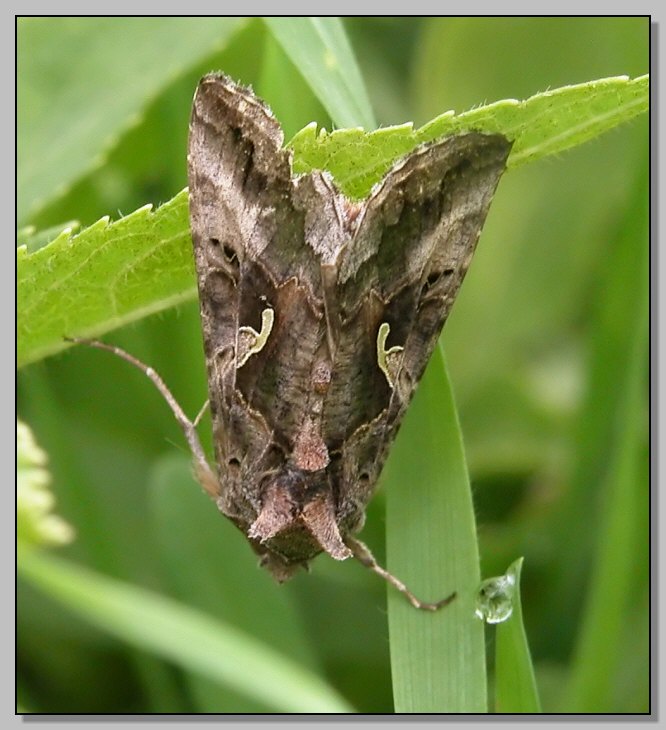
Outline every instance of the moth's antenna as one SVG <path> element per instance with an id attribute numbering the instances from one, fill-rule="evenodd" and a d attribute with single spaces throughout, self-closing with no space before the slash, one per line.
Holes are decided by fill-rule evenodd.
<path id="1" fill-rule="evenodd" d="M 219 497 L 219 490 L 218 479 L 208 463 L 196 430 L 198 424 L 208 405 L 208 400 L 193 422 L 188 419 L 183 410 L 160 376 L 151 368 L 120 348 L 95 340 L 81 338 L 65 337 L 65 341 L 85 345 L 110 352 L 132 364 L 144 373 L 152 382 L 169 405 L 184 434 L 189 446 L 193 459 L 196 477 L 206 492 L 214 499 Z"/>

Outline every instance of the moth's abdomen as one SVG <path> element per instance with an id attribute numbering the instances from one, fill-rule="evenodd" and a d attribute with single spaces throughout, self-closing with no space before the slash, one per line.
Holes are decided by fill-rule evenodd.
<path id="1" fill-rule="evenodd" d="M 334 497 L 326 471 L 311 472 L 291 467 L 285 468 L 265 479 L 261 508 L 257 517 L 247 530 L 248 537 L 278 554 L 287 562 L 305 562 L 324 550 L 335 559 L 342 560 L 352 555 L 345 544 L 339 530 Z"/>

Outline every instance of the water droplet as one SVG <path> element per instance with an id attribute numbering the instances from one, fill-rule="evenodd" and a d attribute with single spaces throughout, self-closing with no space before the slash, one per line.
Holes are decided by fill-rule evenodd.
<path id="1" fill-rule="evenodd" d="M 475 614 L 479 618 L 490 624 L 500 623 L 507 620 L 513 613 L 513 602 L 516 584 L 515 575 L 511 571 L 505 575 L 488 579 L 481 583 L 477 596 Z"/>

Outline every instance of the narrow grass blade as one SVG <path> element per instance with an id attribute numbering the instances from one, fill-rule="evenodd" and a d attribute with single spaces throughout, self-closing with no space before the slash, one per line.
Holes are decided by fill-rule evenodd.
<path id="1" fill-rule="evenodd" d="M 314 120 L 320 120 L 320 123 L 330 126 L 329 115 L 313 89 L 286 53 L 283 47 L 271 33 L 265 33 L 261 67 L 256 83 L 255 89 L 258 95 L 267 100 L 272 111 L 279 120 L 283 130 L 285 139 L 290 139 L 300 130 Z"/>
<path id="2" fill-rule="evenodd" d="M 485 712 L 487 708 L 484 630 L 483 625 L 475 616 L 475 599 L 480 580 L 479 560 L 471 495 L 460 430 L 442 354 L 437 350 L 429 365 L 390 457 L 387 469 L 387 546 L 389 570 L 403 581 L 422 600 L 435 601 L 456 590 L 458 596 L 450 605 L 433 614 L 415 609 L 400 595 L 390 588 L 388 596 L 389 623 L 395 711 L 409 713 L 432 712 L 460 713 Z"/>
<path id="3" fill-rule="evenodd" d="M 317 672 L 316 661 L 298 612 L 290 600 L 290 594 L 286 587 L 278 587 L 267 571 L 258 569 L 256 555 L 250 550 L 242 533 L 224 520 L 193 478 L 189 460 L 180 455 L 170 455 L 160 459 L 153 469 L 148 484 L 153 532 L 157 541 L 170 595 L 225 622 L 301 666 L 303 671 Z M 221 691 L 218 684 L 191 674 L 188 683 L 197 707 L 201 712 L 262 712 L 267 707 L 228 691 Z"/>
<path id="4" fill-rule="evenodd" d="M 513 609 L 509 618 L 497 624 L 496 633 L 495 697 L 495 713 L 540 713 L 541 709 L 532 662 L 522 617 L 522 609 L 520 591 L 520 580 L 523 560 L 522 558 L 511 564 L 506 575 L 512 580 L 513 588 L 512 603 Z"/>
<path id="5" fill-rule="evenodd" d="M 622 660 L 620 653 L 623 619 L 636 597 L 632 595 L 633 577 L 638 565 L 642 567 L 648 559 L 647 536 L 637 534 L 647 508 L 648 485 L 646 481 L 645 442 L 647 427 L 646 398 L 646 362 L 648 347 L 648 320 L 647 271 L 644 267 L 644 280 L 637 282 L 635 325 L 628 345 L 631 349 L 629 367 L 623 382 L 617 384 L 622 393 L 615 416 L 615 451 L 609 454 L 610 466 L 601 491 L 605 497 L 600 522 L 595 563 L 574 661 L 573 675 L 562 709 L 568 712 L 612 712 L 612 691 L 614 675 Z M 647 258 L 647 247 L 636 255 Z M 636 653 L 645 654 L 645 647 L 636 647 Z"/>
<path id="6" fill-rule="evenodd" d="M 268 28 L 300 71 L 320 100 L 334 122 L 340 127 L 354 127 L 361 126 L 367 130 L 375 129 L 376 124 L 368 96 L 352 49 L 340 19 L 332 17 L 271 17 L 265 19 Z"/>
<path id="7" fill-rule="evenodd" d="M 20 574 L 49 595 L 101 629 L 123 640 L 266 703 L 274 712 L 303 712 L 342 713 L 352 711 L 342 698 L 319 678 L 268 647 L 206 614 L 145 590 L 113 580 L 62 560 L 31 550 L 25 550 L 19 557 Z"/>

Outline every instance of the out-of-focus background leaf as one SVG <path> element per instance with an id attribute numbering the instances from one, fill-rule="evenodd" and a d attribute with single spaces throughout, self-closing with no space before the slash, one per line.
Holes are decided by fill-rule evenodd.
<path id="1" fill-rule="evenodd" d="M 525 558 L 521 581 L 522 610 L 543 709 L 641 713 L 648 709 L 647 370 L 646 329 L 647 116 L 587 144 L 508 173 L 501 182 L 473 264 L 444 333 L 444 345 L 462 427 L 479 528 L 482 575 L 498 575 L 520 554 Z M 221 518 L 208 520 L 201 495 L 177 476 L 186 461 L 181 436 L 164 403 L 139 373 L 106 354 L 79 348 L 24 368 L 19 377 L 19 412 L 47 454 L 59 513 L 76 531 L 76 540 L 59 552 L 104 574 L 158 591 L 229 622 L 322 675 L 355 708 L 369 712 L 393 710 L 384 585 L 359 566 L 318 558 L 311 572 L 280 588 L 269 583 L 236 530 Z M 19 184 L 20 224 L 39 231 L 79 221 L 81 225 L 169 200 L 185 186 L 185 149 L 190 103 L 199 76 L 218 68 L 254 87 L 284 123 L 286 139 L 311 121 L 332 129 L 315 76 L 262 20 L 35 18 L 18 22 Z M 378 124 L 423 123 L 451 108 L 459 111 L 504 98 L 525 98 L 545 89 L 617 75 L 640 76 L 648 71 L 648 20 L 635 18 L 355 18 L 342 21 Z M 76 712 L 226 711 L 242 700 L 178 667 L 120 643 L 75 618 L 25 582 L 19 590 L 19 699 L 27 711 Z M 112 340 L 158 369 L 188 413 L 195 414 L 207 396 L 196 303 L 188 303 L 113 333 Z M 363 536 L 383 560 L 384 496 L 380 493 L 370 508 Z M 595 642 L 605 627 L 604 663 L 594 663 Z M 615 572 L 611 561 L 616 540 L 625 546 Z M 340 29 L 318 37 L 335 45 Z"/>

